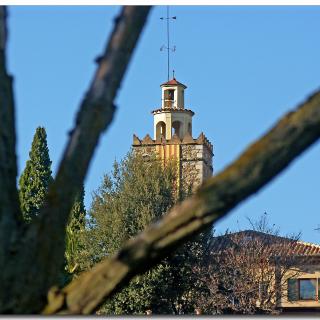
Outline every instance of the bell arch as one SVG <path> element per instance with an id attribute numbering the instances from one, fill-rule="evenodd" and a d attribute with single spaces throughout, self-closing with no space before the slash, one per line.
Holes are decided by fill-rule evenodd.
<path id="1" fill-rule="evenodd" d="M 172 108 L 174 103 L 174 99 L 175 91 L 174 89 L 165 89 L 164 92 L 164 107 L 167 108 Z"/>
<path id="2" fill-rule="evenodd" d="M 159 121 L 156 125 L 156 138 L 157 140 L 160 139 L 161 135 L 166 139 L 166 126 L 165 122 L 161 121 Z"/>
<path id="3" fill-rule="evenodd" d="M 175 134 L 177 134 L 180 139 L 181 137 L 181 130 L 182 124 L 181 122 L 176 120 L 176 122 L 175 120 L 172 124 L 172 137 Z"/>

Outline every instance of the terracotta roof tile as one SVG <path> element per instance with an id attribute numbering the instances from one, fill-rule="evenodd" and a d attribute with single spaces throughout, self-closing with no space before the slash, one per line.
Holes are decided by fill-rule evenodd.
<path id="1" fill-rule="evenodd" d="M 234 247 L 241 245 L 245 245 L 245 243 L 253 242 L 258 240 L 265 244 L 266 246 L 275 247 L 279 255 L 289 255 L 287 254 L 296 255 L 311 256 L 316 255 L 320 255 L 320 245 L 315 244 L 296 240 L 284 237 L 269 234 L 252 230 L 242 231 L 233 233 L 229 233 L 225 235 L 212 238 L 210 245 L 210 249 L 212 253 L 221 253 L 229 248 Z"/>
<path id="2" fill-rule="evenodd" d="M 185 87 L 185 88 L 187 87 L 183 84 L 179 82 L 174 78 L 160 85 L 162 86 L 169 85 L 167 86 L 172 85 L 180 85 Z"/>

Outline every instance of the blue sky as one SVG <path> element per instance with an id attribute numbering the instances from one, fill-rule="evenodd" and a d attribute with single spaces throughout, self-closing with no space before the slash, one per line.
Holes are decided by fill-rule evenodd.
<path id="1" fill-rule="evenodd" d="M 193 121 L 194 137 L 203 131 L 214 146 L 214 171 L 218 172 L 235 159 L 246 146 L 267 131 L 280 116 L 292 109 L 319 88 L 320 60 L 320 7 L 308 6 L 277 7 L 255 6 L 174 6 L 169 9 L 178 18 L 171 26 L 171 39 L 177 49 L 172 58 L 177 80 L 187 85 L 186 96 L 186 107 L 196 112 Z M 102 52 L 111 31 L 113 19 L 121 8 L 117 6 L 81 7 L 16 7 L 10 7 L 9 20 L 9 45 L 8 49 L 9 69 L 15 78 L 15 89 L 18 143 L 17 149 L 19 173 L 23 170 L 36 127 L 44 126 L 47 131 L 50 154 L 55 172 L 66 143 L 68 132 L 73 126 L 75 113 L 91 81 L 95 68 L 94 59 Z M 146 133 L 153 134 L 153 120 L 150 111 L 160 106 L 161 100 L 159 85 L 166 80 L 166 55 L 159 50 L 166 41 L 165 23 L 158 18 L 166 14 L 166 6 L 156 6 L 153 10 L 139 42 L 116 100 L 118 109 L 114 122 L 100 141 L 86 179 L 86 206 L 90 207 L 92 193 L 100 185 L 104 173 L 109 172 L 115 159 L 120 160 L 131 147 L 133 132 L 142 138 Z M 258 193 L 232 211 L 225 219 L 216 225 L 217 232 L 249 227 L 246 218 L 255 219 L 267 211 L 271 222 L 279 226 L 283 235 L 302 231 L 302 240 L 320 243 L 320 233 L 314 230 L 320 223 L 319 215 L 320 145 L 318 141 L 286 170 Z"/>

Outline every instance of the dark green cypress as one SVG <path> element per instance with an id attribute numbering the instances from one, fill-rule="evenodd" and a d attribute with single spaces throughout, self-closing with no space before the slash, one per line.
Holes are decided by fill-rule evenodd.
<path id="1" fill-rule="evenodd" d="M 65 257 L 66 263 L 65 270 L 67 273 L 67 282 L 71 279 L 73 275 L 78 269 L 78 264 L 77 259 L 82 247 L 81 242 L 81 234 L 85 228 L 85 220 L 86 212 L 84 204 L 84 187 L 83 184 L 81 188 L 76 195 L 73 206 L 71 210 L 68 224 L 66 230 L 66 246 Z"/>
<path id="2" fill-rule="evenodd" d="M 44 127 L 37 127 L 33 140 L 31 150 L 29 153 L 29 159 L 19 181 L 19 192 L 20 204 L 24 219 L 28 222 L 32 220 L 36 216 L 37 216 L 44 202 L 45 197 L 47 193 L 49 185 L 52 179 L 51 162 L 49 155 L 49 150 L 47 144 L 47 135 Z"/>
<path id="3" fill-rule="evenodd" d="M 85 193 L 84 191 L 84 187 L 83 184 L 80 190 L 76 195 L 73 206 L 71 210 L 69 221 L 69 224 L 68 224 L 73 231 L 78 231 L 84 228 L 85 224 L 85 218 L 86 212 L 84 204 L 84 197 Z"/>

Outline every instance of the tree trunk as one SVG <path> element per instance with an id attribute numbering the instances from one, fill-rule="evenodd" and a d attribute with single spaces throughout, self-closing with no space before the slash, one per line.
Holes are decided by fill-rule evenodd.
<path id="1" fill-rule="evenodd" d="M 21 223 L 21 216 L 16 185 L 17 168 L 16 170 L 14 115 L 11 78 L 6 74 L 5 63 L 6 9 L 1 7 L 0 16 L 0 122 L 0 191 L 0 238 L 1 242 L 0 261 L 1 276 L 0 281 L 0 313 L 35 313 L 41 311 L 46 304 L 48 289 L 59 283 L 59 276 L 63 266 L 65 247 L 65 231 L 73 201 L 77 192 L 81 187 L 96 146 L 101 135 L 112 121 L 115 109 L 113 102 L 140 34 L 146 21 L 150 8 L 145 6 L 123 7 L 122 12 L 115 20 L 114 28 L 104 53 L 98 60 L 98 67 L 90 87 L 81 105 L 61 162 L 55 180 L 51 185 L 44 206 L 37 217 L 27 226 Z"/>

